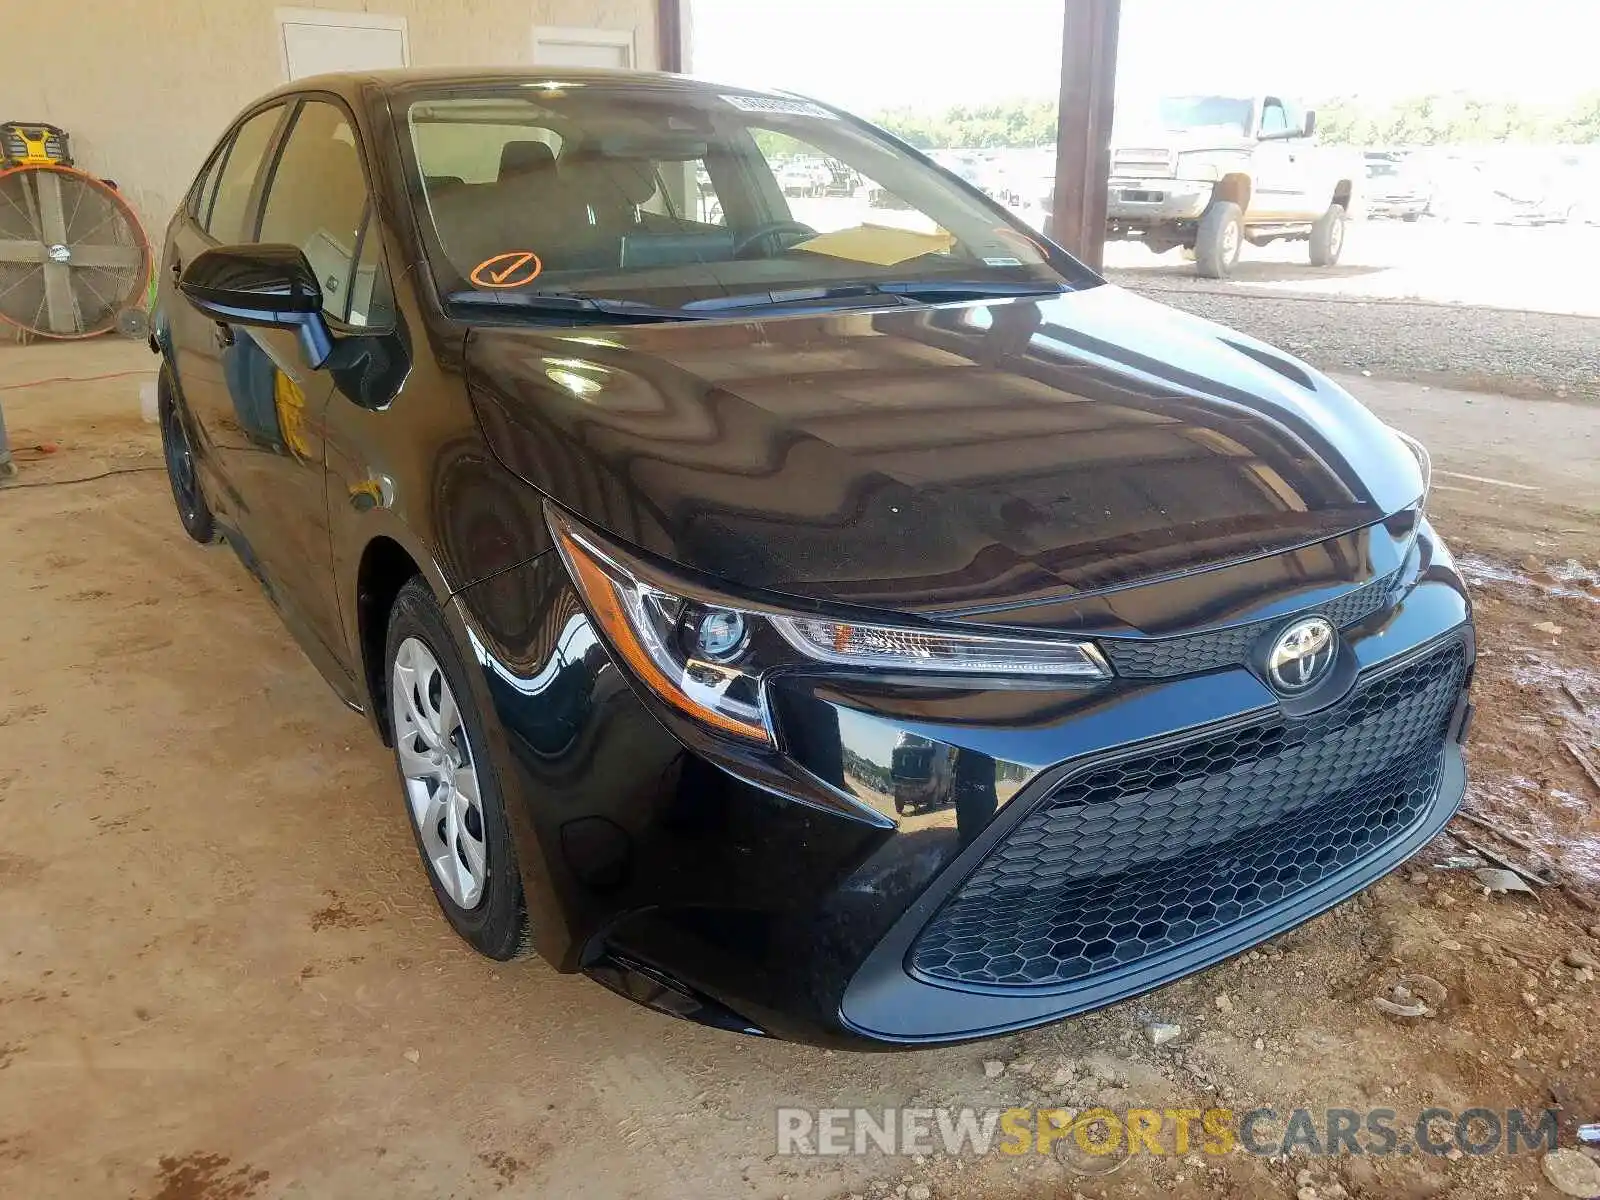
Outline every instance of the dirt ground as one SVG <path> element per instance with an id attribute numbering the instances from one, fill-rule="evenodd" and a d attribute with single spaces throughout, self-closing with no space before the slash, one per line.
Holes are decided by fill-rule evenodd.
<path id="1" fill-rule="evenodd" d="M 499 966 L 472 957 L 435 914 L 382 748 L 320 681 L 226 548 L 199 549 L 182 537 L 136 391 L 151 365 L 141 346 L 105 342 L 0 350 L 0 396 L 27 490 L 0 489 L 0 1037 L 0 1196 L 220 1200 L 284 1197 L 834 1198 L 1292 1197 L 1554 1196 L 1535 1155 L 1271 1160 L 1253 1155 L 1136 1157 L 1108 1177 L 1077 1175 L 1049 1157 L 799 1159 L 774 1154 L 777 1107 L 1068 1105 L 1393 1108 L 1406 1120 L 1426 1106 L 1563 1107 L 1563 1143 L 1577 1120 L 1600 1120 L 1600 985 L 1578 963 L 1600 956 L 1600 780 L 1589 779 L 1568 745 L 1600 766 L 1600 407 L 1344 379 L 1377 412 L 1431 444 L 1439 470 L 1432 510 L 1476 584 L 1481 650 L 1468 808 L 1514 837 L 1458 820 L 1460 836 L 1551 877 L 1535 896 L 1486 895 L 1469 872 L 1433 869 L 1467 847 L 1443 836 L 1402 872 L 1265 949 L 1088 1018 L 979 1045 L 868 1057 L 740 1038 L 666 1020 L 536 962 Z M 1403 972 L 1428 974 L 1448 989 L 1439 1014 L 1408 1024 L 1377 1013 L 1368 998 Z M 1156 1049 L 1145 1035 L 1152 1020 L 1180 1024 L 1182 1034 Z"/>
<path id="2" fill-rule="evenodd" d="M 1337 267 L 1310 269 L 1305 242 L 1276 242 L 1264 247 L 1246 245 L 1229 284 L 1243 291 L 1288 290 L 1301 295 L 1375 299 L 1418 299 L 1471 306 L 1488 305 L 1503 309 L 1600 316 L 1600 292 L 1595 289 L 1593 272 L 1577 265 L 1600 263 L 1600 225 L 1558 225 L 1535 227 L 1467 223 L 1429 218 L 1415 224 L 1392 220 L 1359 220 L 1351 223 Z M 1108 244 L 1105 261 L 1110 269 L 1155 278 L 1192 277 L 1194 267 L 1176 250 L 1158 256 L 1136 241 Z"/>

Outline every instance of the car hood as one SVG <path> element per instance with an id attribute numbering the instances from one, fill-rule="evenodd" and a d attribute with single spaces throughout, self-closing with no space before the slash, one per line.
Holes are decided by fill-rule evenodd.
<path id="1" fill-rule="evenodd" d="M 1232 126 L 1207 126 L 1184 130 L 1169 130 L 1157 127 L 1134 127 L 1116 130 L 1112 140 L 1113 161 L 1117 152 L 1123 150 L 1161 150 L 1176 154 L 1209 151 L 1249 151 L 1257 142 Z"/>
<path id="2" fill-rule="evenodd" d="M 1048 299 L 634 326 L 607 330 L 479 327 L 468 338 L 469 387 L 489 444 L 511 472 L 615 538 L 740 588 L 905 611 L 956 613 L 1054 599 L 1278 552 L 1369 525 L 1416 502 L 1424 487 L 1414 458 L 1371 413 L 1322 375 L 1256 341 L 1104 284 Z"/>

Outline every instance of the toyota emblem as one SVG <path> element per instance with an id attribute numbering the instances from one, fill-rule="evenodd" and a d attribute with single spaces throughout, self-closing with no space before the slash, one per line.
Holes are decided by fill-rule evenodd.
<path id="1" fill-rule="evenodd" d="M 1336 631 L 1329 621 L 1321 617 L 1308 617 L 1294 622 L 1280 633 L 1268 654 L 1266 664 L 1269 679 L 1273 686 L 1283 693 L 1294 694 L 1305 692 L 1323 679 L 1333 664 L 1337 650 Z"/>

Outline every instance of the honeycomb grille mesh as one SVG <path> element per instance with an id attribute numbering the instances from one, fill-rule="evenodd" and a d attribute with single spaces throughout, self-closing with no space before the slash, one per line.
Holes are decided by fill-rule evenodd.
<path id="1" fill-rule="evenodd" d="M 1458 641 L 1400 670 L 1360 685 L 1343 704 L 1301 721 L 1272 720 L 1089 769 L 1059 784 L 985 859 L 925 928 L 910 951 L 913 970 L 931 979 L 986 985 L 1060 985 L 1135 962 L 1260 913 L 1385 845 L 1408 829 L 1424 812 L 1439 784 L 1443 747 L 1466 665 Z"/>
<path id="2" fill-rule="evenodd" d="M 1216 670 L 1243 664 L 1255 642 L 1269 630 L 1283 623 L 1282 617 L 1195 634 L 1145 640 L 1105 639 L 1100 643 L 1120 676 L 1135 678 L 1161 678 Z M 1340 629 L 1357 623 L 1383 607 L 1399 573 L 1393 572 L 1352 590 L 1323 605 L 1304 611 L 1320 613 Z"/>

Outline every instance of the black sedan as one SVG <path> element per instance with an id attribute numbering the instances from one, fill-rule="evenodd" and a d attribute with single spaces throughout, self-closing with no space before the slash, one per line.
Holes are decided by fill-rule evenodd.
<path id="1" fill-rule="evenodd" d="M 863 1047 L 980 1037 L 1085 1011 L 1201 968 L 1325 910 L 1394 868 L 1442 828 L 1460 801 L 1474 643 L 1466 588 L 1425 516 L 1428 457 L 1315 370 L 1265 344 L 1122 292 L 891 135 L 816 101 L 658 75 L 404 72 L 302 80 L 253 104 L 224 134 L 167 230 L 156 333 L 165 454 L 183 527 L 199 542 L 225 537 L 335 691 L 393 748 L 403 804 L 441 911 L 466 942 L 496 960 L 530 950 L 664 1012 L 746 1032 Z M 797 155 L 840 164 L 898 202 L 890 214 L 843 195 L 788 203 L 775 168 Z"/>

